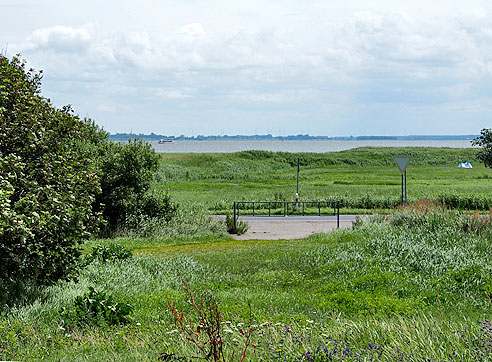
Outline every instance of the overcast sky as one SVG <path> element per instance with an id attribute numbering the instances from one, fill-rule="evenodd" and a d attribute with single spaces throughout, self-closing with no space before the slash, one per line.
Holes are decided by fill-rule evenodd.
<path id="1" fill-rule="evenodd" d="M 255 133 L 281 135 L 304 133 L 333 136 L 357 135 L 478 134 L 482 128 L 492 128 L 492 2 L 488 0 L 447 1 L 397 0 L 319 0 L 175 0 L 105 0 L 0 0 L 0 49 L 9 56 L 19 53 L 35 68 L 44 70 L 42 94 L 51 99 L 56 106 L 71 104 L 79 116 L 92 118 L 110 132 L 138 132 L 171 135 L 251 134 Z"/>

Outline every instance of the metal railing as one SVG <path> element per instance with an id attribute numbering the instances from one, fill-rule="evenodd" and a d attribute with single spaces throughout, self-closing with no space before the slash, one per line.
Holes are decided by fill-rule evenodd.
<path id="1" fill-rule="evenodd" d="M 340 201 L 235 201 L 233 205 L 234 233 L 236 232 L 237 223 L 240 213 L 241 205 L 245 205 L 244 210 L 252 210 L 252 214 L 246 214 L 249 216 L 281 216 L 285 217 L 291 215 L 289 212 L 289 205 L 295 205 L 295 213 L 300 216 L 310 216 L 313 214 L 306 215 L 306 205 L 308 207 L 313 205 L 317 206 L 318 212 L 318 216 L 321 216 L 322 206 L 333 207 L 333 216 L 337 216 L 337 228 L 339 228 L 340 222 Z M 272 215 L 272 205 L 274 205 L 275 212 L 280 204 L 280 214 L 276 214 Z M 257 210 L 267 210 L 266 205 L 268 205 L 268 214 L 258 214 Z M 302 204 L 302 213 L 299 208 Z M 260 207 L 255 208 L 255 205 L 260 205 Z M 246 207 L 251 204 L 251 208 Z"/>

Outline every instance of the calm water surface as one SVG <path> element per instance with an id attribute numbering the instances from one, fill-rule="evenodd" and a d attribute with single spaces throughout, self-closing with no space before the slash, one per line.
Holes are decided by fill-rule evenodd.
<path id="1" fill-rule="evenodd" d="M 361 147 L 439 147 L 462 148 L 472 147 L 470 140 L 378 140 L 357 141 L 313 140 L 292 140 L 288 141 L 270 140 L 215 140 L 211 141 L 174 141 L 170 143 L 159 144 L 157 140 L 150 142 L 157 152 L 162 153 L 228 153 L 249 150 L 282 151 L 280 152 L 309 152 L 320 153 L 341 151 Z"/>

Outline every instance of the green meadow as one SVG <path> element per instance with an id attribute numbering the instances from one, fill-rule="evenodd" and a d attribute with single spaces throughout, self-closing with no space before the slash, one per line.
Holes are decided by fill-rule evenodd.
<path id="1" fill-rule="evenodd" d="M 213 213 L 231 213 L 233 201 L 294 201 L 296 192 L 297 158 L 300 157 L 300 200 L 338 200 L 342 201 L 342 212 L 353 213 L 373 213 L 375 209 L 386 211 L 400 204 L 401 192 L 401 174 L 391 156 L 405 155 L 411 157 L 407 172 L 408 201 L 427 199 L 440 202 L 454 208 L 488 211 L 492 206 L 492 170 L 486 168 L 475 159 L 476 149 L 422 148 L 361 148 L 334 153 L 314 154 L 275 153 L 263 151 L 248 151 L 231 154 L 161 154 L 160 180 L 154 185 L 155 190 L 168 190 L 175 200 L 200 203 Z M 468 161 L 473 164 L 474 169 L 458 169 L 458 163 Z"/>
<path id="2" fill-rule="evenodd" d="M 252 151 L 230 154 L 161 154 L 160 177 L 153 185 L 153 192 L 167 192 L 179 206 L 176 221 L 145 237 L 123 234 L 113 239 L 89 240 L 83 247 L 86 263 L 81 266 L 77 281 L 61 282 L 43 289 L 34 288 L 24 301 L 3 311 L 0 322 L 0 360 L 97 361 L 396 361 L 492 361 L 492 219 L 489 211 L 491 204 L 492 171 L 475 161 L 475 149 L 382 149 L 364 148 L 330 154 L 295 154 Z M 210 214 L 231 212 L 233 200 L 293 200 L 296 186 L 297 156 L 301 159 L 301 200 L 342 200 L 344 212 L 378 213 L 375 217 L 358 221 L 353 228 L 315 235 L 299 240 L 260 240 L 236 241 L 228 236 L 222 223 L 211 220 Z M 112 297 L 113 310 L 129 304 L 132 312 L 118 323 L 109 323 L 103 314 L 91 319 L 75 298 L 88 294 L 90 286 Z M 223 347 L 217 360 L 186 338 L 188 330 L 196 335 L 198 345 L 208 352 L 213 344 L 203 331 L 204 323 L 191 305 L 187 285 L 202 312 L 217 303 L 217 313 L 209 313 L 207 321 L 217 322 Z M 411 205 L 396 210 L 400 195 L 400 175 L 391 155 L 410 155 L 412 160 L 408 170 L 408 194 Z M 118 245 L 132 250 L 132 256 L 123 258 L 115 251 L 106 260 L 88 258 L 96 249 Z M 459 161 L 470 161 L 475 168 L 466 170 L 456 168 Z M 178 319 L 171 313 L 174 305 Z M 178 323 L 182 311 L 184 323 Z"/>

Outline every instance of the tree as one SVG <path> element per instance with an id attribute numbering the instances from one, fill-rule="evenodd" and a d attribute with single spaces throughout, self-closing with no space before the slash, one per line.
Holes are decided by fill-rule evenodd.
<path id="1" fill-rule="evenodd" d="M 151 208 L 147 207 L 150 199 L 147 193 L 158 169 L 158 156 L 150 145 L 140 140 L 132 140 L 125 144 L 106 142 L 100 145 L 97 165 L 102 191 L 96 198 L 96 209 L 101 210 L 107 223 L 106 234 L 111 233 L 127 221 L 130 216 L 136 213 L 152 213 Z"/>
<path id="2" fill-rule="evenodd" d="M 14 297 L 15 292 L 30 283 L 47 284 L 63 278 L 70 278 L 75 271 L 79 254 L 78 245 L 98 229 L 100 218 L 93 210 L 92 206 L 100 189 L 99 181 L 88 149 L 80 147 L 87 138 L 89 124 L 80 120 L 68 106 L 60 109 L 55 108 L 49 100 L 39 95 L 42 73 L 26 69 L 25 62 L 16 57 L 11 60 L 0 54 L 0 302 L 5 303 Z"/>
<path id="3" fill-rule="evenodd" d="M 482 147 L 482 150 L 477 153 L 477 158 L 485 164 L 485 166 L 492 168 L 492 129 L 487 129 L 485 128 L 481 130 L 481 135 L 472 141 L 472 144 Z"/>

